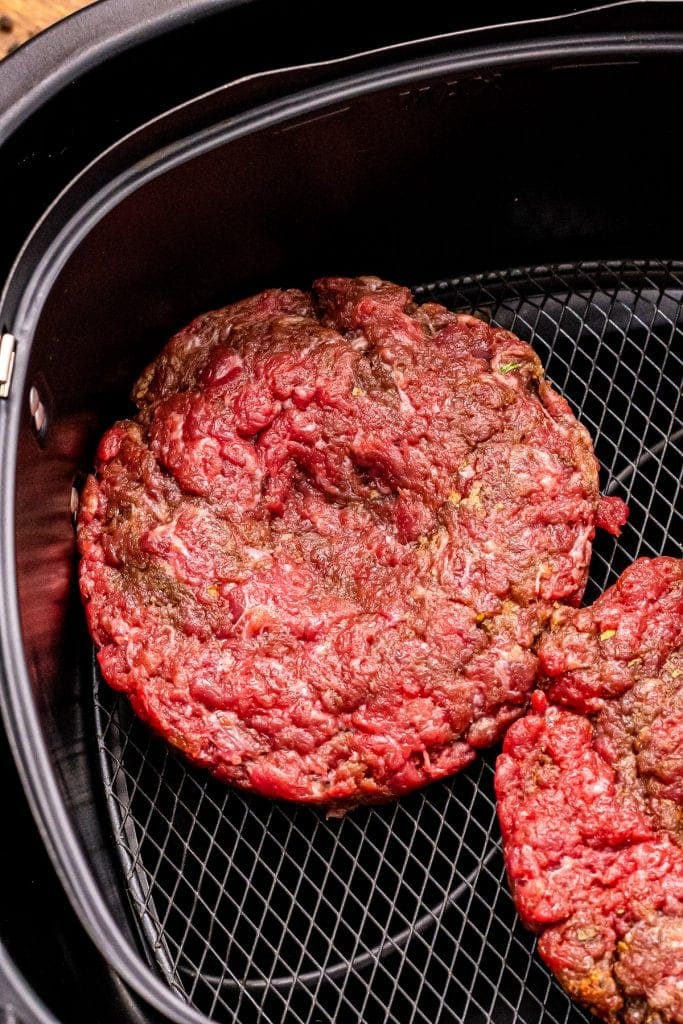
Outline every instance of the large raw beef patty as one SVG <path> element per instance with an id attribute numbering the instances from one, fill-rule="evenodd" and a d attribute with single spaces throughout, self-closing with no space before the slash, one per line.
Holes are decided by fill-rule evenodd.
<path id="1" fill-rule="evenodd" d="M 272 796 L 345 807 L 389 798 L 461 769 L 524 709 L 536 672 L 534 644 L 555 599 L 576 603 L 582 595 L 596 523 L 617 531 L 623 505 L 599 498 L 596 463 L 588 434 L 546 381 L 533 350 L 509 333 L 434 304 L 416 306 L 408 290 L 373 278 L 317 281 L 312 293 L 273 290 L 200 317 L 171 340 L 134 389 L 139 415 L 112 427 L 102 439 L 80 509 L 81 588 L 103 675 L 112 686 L 127 693 L 136 712 L 189 757 L 224 780 Z"/>
<path id="2" fill-rule="evenodd" d="M 497 765 L 496 784 L 508 872 L 519 913 L 528 926 L 540 931 L 539 951 L 570 993 L 607 1021 L 628 1024 L 683 1023 L 683 561 L 672 558 L 640 559 L 590 609 L 556 609 L 550 631 L 538 647 L 547 693 L 534 694 L 535 713 L 516 723 L 508 733 Z"/>

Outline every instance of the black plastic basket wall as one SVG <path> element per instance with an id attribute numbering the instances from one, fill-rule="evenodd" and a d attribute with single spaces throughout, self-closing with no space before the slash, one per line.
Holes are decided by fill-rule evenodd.
<path id="1" fill-rule="evenodd" d="M 95 712 L 106 801 L 121 862 L 121 899 L 128 902 L 146 955 L 181 998 L 218 1021 L 320 1024 L 465 1022 L 469 1024 L 576 1024 L 588 1018 L 565 996 L 534 954 L 534 940 L 517 921 L 505 881 L 492 785 L 494 750 L 463 774 L 384 807 L 357 809 L 342 819 L 328 819 L 318 810 L 275 803 L 228 789 L 188 765 L 133 717 L 125 701 L 107 688 L 94 671 Z M 576 264 L 484 275 L 418 287 L 417 296 L 481 315 L 531 341 L 555 386 L 565 395 L 593 437 L 601 466 L 603 491 L 626 498 L 632 513 L 620 539 L 601 534 L 596 541 L 586 600 L 592 600 L 638 555 L 682 554 L 683 381 L 683 264 L 623 262 Z"/>

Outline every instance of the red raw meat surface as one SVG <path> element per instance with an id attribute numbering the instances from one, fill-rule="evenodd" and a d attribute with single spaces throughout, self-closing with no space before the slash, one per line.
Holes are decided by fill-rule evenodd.
<path id="1" fill-rule="evenodd" d="M 317 281 L 311 293 L 272 290 L 200 317 L 172 339 L 134 388 L 138 417 L 115 424 L 100 441 L 95 472 L 84 488 L 78 523 L 81 589 L 103 676 L 158 733 L 220 779 L 269 796 L 325 804 L 339 812 L 357 803 L 383 801 L 458 771 L 523 712 L 536 676 L 535 643 L 556 600 L 578 603 L 583 592 L 596 524 L 617 532 L 626 510 L 618 499 L 601 499 L 592 442 L 563 399 L 545 382 L 537 355 L 514 335 L 435 304 L 416 305 L 407 289 L 372 278 Z"/>
<path id="2" fill-rule="evenodd" d="M 507 870 L 518 911 L 525 924 L 540 933 L 538 951 L 569 993 L 606 1021 L 628 1024 L 683 1023 L 683 560 L 660 558 L 638 560 L 590 608 L 556 608 L 549 631 L 538 646 L 544 691 L 533 694 L 534 713 L 512 725 L 496 768 L 496 788 Z"/>

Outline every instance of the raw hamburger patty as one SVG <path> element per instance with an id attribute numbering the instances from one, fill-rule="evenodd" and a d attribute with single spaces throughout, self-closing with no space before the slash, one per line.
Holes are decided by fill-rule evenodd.
<path id="1" fill-rule="evenodd" d="M 113 425 L 99 445 L 95 474 L 84 488 L 79 520 L 82 592 L 103 675 L 112 686 L 127 693 L 136 712 L 189 757 L 224 780 L 275 797 L 337 805 L 381 801 L 457 771 L 473 760 L 473 749 L 492 743 L 523 710 L 537 670 L 532 647 L 555 599 L 577 603 L 582 595 L 596 523 L 616 532 L 625 517 L 623 503 L 599 497 L 596 463 L 588 434 L 545 380 L 534 351 L 511 334 L 433 304 L 416 306 L 408 290 L 373 278 L 319 280 L 311 293 L 272 290 L 199 318 L 171 340 L 134 389 L 138 418 Z"/>
<path id="2" fill-rule="evenodd" d="M 548 694 L 534 693 L 534 712 L 509 730 L 496 769 L 496 787 L 507 869 L 517 907 L 525 924 L 540 932 L 538 951 L 568 992 L 605 1020 L 630 1024 L 683 1023 L 683 561 L 674 558 L 638 559 L 592 607 L 579 610 L 560 608 L 553 615 L 552 628 L 538 648 Z"/>

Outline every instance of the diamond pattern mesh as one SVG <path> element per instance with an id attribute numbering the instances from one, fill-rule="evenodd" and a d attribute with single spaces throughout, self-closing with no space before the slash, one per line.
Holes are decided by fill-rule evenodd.
<path id="1" fill-rule="evenodd" d="M 562 992 L 533 953 L 534 941 L 518 923 L 505 883 L 492 787 L 494 751 L 461 775 L 385 807 L 358 809 L 342 819 L 326 820 L 318 810 L 274 803 L 226 788 L 189 766 L 134 718 L 125 701 L 108 690 L 95 672 L 95 709 L 104 786 L 125 889 L 145 954 L 182 999 L 217 1021 L 320 1024 L 386 1021 L 392 1024 L 432 1024 L 436 1021 L 476 1024 L 577 1024 L 588 1019 Z M 605 490 L 627 498 L 632 516 L 619 541 L 602 534 L 596 542 L 587 599 L 593 599 L 637 555 L 681 554 L 682 520 L 683 412 L 681 408 L 683 264 L 620 262 L 570 265 L 465 278 L 417 288 L 417 296 L 478 313 L 532 341 L 555 385 L 564 393 L 594 438 Z"/>

